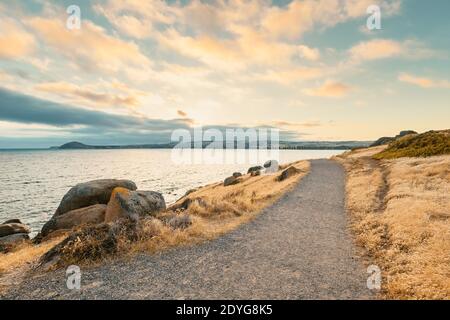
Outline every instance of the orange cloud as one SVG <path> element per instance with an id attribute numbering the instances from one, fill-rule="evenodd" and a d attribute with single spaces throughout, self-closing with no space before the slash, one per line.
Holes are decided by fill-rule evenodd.
<path id="1" fill-rule="evenodd" d="M 52 82 L 50 83 L 42 83 L 35 86 L 35 89 L 44 92 L 55 94 L 59 96 L 70 98 L 79 99 L 84 102 L 88 102 L 96 106 L 106 106 L 110 107 L 119 106 L 134 108 L 139 105 L 139 94 L 128 94 L 124 95 L 111 92 L 98 92 L 99 89 L 87 87 L 81 87 L 77 85 L 65 82 Z M 112 87 L 117 89 L 120 84 L 113 83 Z"/>
<path id="2" fill-rule="evenodd" d="M 350 91 L 350 87 L 347 85 L 339 82 L 335 82 L 328 80 L 322 86 L 315 88 L 302 90 L 305 94 L 313 96 L 326 97 L 339 98 L 344 96 Z"/>
<path id="3" fill-rule="evenodd" d="M 36 17 L 28 20 L 28 24 L 35 29 L 41 39 L 50 46 L 66 57 L 73 63 L 82 69 L 107 71 L 116 72 L 123 68 L 131 67 L 140 69 L 150 67 L 151 63 L 147 57 L 143 54 L 135 43 L 131 42 L 127 42 L 107 34 L 104 29 L 87 20 L 83 20 L 80 30 L 68 30 L 60 20 Z"/>
<path id="4" fill-rule="evenodd" d="M 401 43 L 392 40 L 378 39 L 369 41 L 360 43 L 350 49 L 349 52 L 352 59 L 356 61 L 369 60 L 373 60 L 387 58 L 400 55 L 405 51 Z"/>
<path id="5" fill-rule="evenodd" d="M 252 65 L 275 66 L 286 66 L 291 65 L 293 58 L 297 57 L 304 58 L 308 60 L 317 60 L 321 57 L 318 49 L 308 47 L 304 45 L 293 45 L 281 42 L 277 42 L 266 38 L 253 29 L 244 27 L 237 27 L 233 30 L 237 37 L 230 39 L 223 39 L 208 35 L 203 35 L 195 37 L 188 36 L 184 36 L 175 30 L 171 29 L 164 33 L 159 35 L 159 42 L 167 47 L 187 56 L 197 59 L 212 67 L 227 70 L 243 69 Z"/>
<path id="6" fill-rule="evenodd" d="M 25 57 L 32 53 L 35 50 L 36 44 L 34 37 L 26 31 L 16 22 L 12 18 L 7 18 L 0 16 L 0 59 L 13 59 Z"/>
<path id="7" fill-rule="evenodd" d="M 326 70 L 322 68 L 308 67 L 298 67 L 296 68 L 285 69 L 279 70 L 271 70 L 262 75 L 254 76 L 258 80 L 271 81 L 280 83 L 285 85 L 292 84 L 299 80 L 306 80 L 318 78 L 322 77 L 326 74 Z"/>
<path id="8" fill-rule="evenodd" d="M 177 114 L 182 117 L 186 117 L 187 115 L 187 113 L 181 110 L 177 110 Z"/>
<path id="9" fill-rule="evenodd" d="M 398 77 L 399 81 L 415 85 L 424 88 L 445 88 L 449 89 L 450 87 L 450 82 L 446 80 L 436 80 L 428 78 L 416 76 L 405 73 L 401 73 Z"/>

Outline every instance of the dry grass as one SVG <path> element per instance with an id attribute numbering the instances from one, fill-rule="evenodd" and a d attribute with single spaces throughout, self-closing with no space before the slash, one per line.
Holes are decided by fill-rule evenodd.
<path id="1" fill-rule="evenodd" d="M 368 157 L 380 151 L 375 148 L 356 151 L 335 158 L 344 164 L 347 171 L 347 206 L 351 216 L 352 226 L 357 243 L 364 249 L 370 262 L 378 265 L 383 271 L 382 297 L 390 299 L 450 299 L 450 156 L 440 156 L 425 158 L 406 158 L 377 161 Z"/>
<path id="2" fill-rule="evenodd" d="M 55 238 L 47 242 L 37 245 L 33 245 L 28 242 L 21 245 L 11 252 L 4 254 L 0 254 L 0 293 L 10 285 L 18 282 L 18 278 L 24 274 L 24 270 L 28 269 L 32 265 L 45 253 L 64 239 L 63 235 L 62 237 Z"/>
<path id="3" fill-rule="evenodd" d="M 276 180 L 281 171 L 274 174 L 257 176 L 243 175 L 240 183 L 224 187 L 222 182 L 210 185 L 199 189 L 182 198 L 166 210 L 155 217 L 143 219 L 136 224 L 130 221 L 124 221 L 114 224 L 102 224 L 95 226 L 80 228 L 46 254 L 41 261 L 47 267 L 60 267 L 72 264 L 96 264 L 116 256 L 131 256 L 138 252 L 148 252 L 153 253 L 176 246 L 193 244 L 212 239 L 232 230 L 255 217 L 261 210 L 274 202 L 284 193 L 296 184 L 309 170 L 309 161 L 300 161 L 292 165 L 300 170 L 297 174 L 283 181 Z M 190 204 L 179 209 L 180 204 L 188 202 Z"/>

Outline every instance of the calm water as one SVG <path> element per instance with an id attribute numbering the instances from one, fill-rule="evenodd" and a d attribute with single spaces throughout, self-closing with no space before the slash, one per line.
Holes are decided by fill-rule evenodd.
<path id="1" fill-rule="evenodd" d="M 230 164 L 190 165 L 173 163 L 170 149 L 152 150 L 66 150 L 0 151 L 0 223 L 7 219 L 18 218 L 31 227 L 35 234 L 53 214 L 64 194 L 73 186 L 78 183 L 96 179 L 106 178 L 127 179 L 133 180 L 141 190 L 151 190 L 161 192 L 168 203 L 174 202 L 191 188 L 222 180 L 236 171 L 245 172 L 252 163 Z M 302 159 L 326 158 L 342 152 L 334 150 L 281 150 L 280 155 L 280 164 Z M 228 150 L 232 153 L 247 152 L 244 150 Z"/>

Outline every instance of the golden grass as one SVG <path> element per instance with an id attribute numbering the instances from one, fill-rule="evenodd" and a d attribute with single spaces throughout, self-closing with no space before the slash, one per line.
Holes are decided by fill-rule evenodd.
<path id="1" fill-rule="evenodd" d="M 4 254 L 0 254 L 0 294 L 8 286 L 11 284 L 17 283 L 17 276 L 24 273 L 23 271 L 34 263 L 46 252 L 65 238 L 62 236 L 37 245 L 33 245 L 28 242 L 21 245 L 11 252 Z"/>
<path id="2" fill-rule="evenodd" d="M 270 205 L 299 181 L 309 171 L 309 161 L 300 161 L 291 165 L 300 170 L 297 174 L 283 181 L 278 181 L 277 177 L 281 174 L 281 170 L 274 174 L 251 177 L 247 175 L 240 177 L 241 183 L 225 187 L 222 182 L 209 185 L 199 189 L 182 198 L 166 210 L 153 217 L 142 219 L 135 226 L 131 221 L 114 224 L 104 224 L 81 228 L 51 251 L 58 254 L 47 255 L 49 261 L 58 256 L 57 263 L 51 266 L 58 267 L 74 264 L 97 264 L 116 256 L 131 256 L 139 252 L 146 252 L 153 253 L 177 246 L 194 244 L 204 241 L 213 239 L 234 229 L 243 223 L 250 221 L 264 208 Z M 171 223 L 175 217 L 183 218 L 190 223 L 181 228 L 174 227 Z M 191 202 L 186 209 L 174 209 L 187 200 Z"/>
<path id="3" fill-rule="evenodd" d="M 438 156 L 426 158 L 406 158 L 377 161 L 368 157 L 379 151 L 371 148 L 348 154 L 335 158 L 344 164 L 347 171 L 347 204 L 357 244 L 363 248 L 370 262 L 378 265 L 383 272 L 382 297 L 389 299 L 450 299 L 450 156 Z"/>

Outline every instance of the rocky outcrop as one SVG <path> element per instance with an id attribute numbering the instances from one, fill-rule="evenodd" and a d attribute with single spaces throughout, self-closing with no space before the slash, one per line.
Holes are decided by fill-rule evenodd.
<path id="1" fill-rule="evenodd" d="M 283 181 L 299 173 L 300 171 L 300 170 L 292 166 L 289 167 L 283 171 L 282 172 L 278 178 L 278 181 Z"/>
<path id="2" fill-rule="evenodd" d="M 381 137 L 370 145 L 370 147 L 372 147 L 384 145 L 388 144 L 394 140 L 394 138 L 392 137 Z"/>
<path id="3" fill-rule="evenodd" d="M 234 185 L 242 181 L 241 180 L 241 179 L 234 176 L 229 176 L 231 177 L 227 177 L 224 181 L 223 185 L 226 186 Z"/>
<path id="4" fill-rule="evenodd" d="M 116 187 L 113 191 L 107 206 L 105 216 L 105 222 L 112 222 L 124 218 L 129 218 L 133 220 L 138 220 L 140 216 L 154 215 L 158 212 L 166 209 L 165 201 L 163 197 L 160 193 L 151 191 L 132 191 L 128 189 L 120 187 Z"/>
<path id="5" fill-rule="evenodd" d="M 106 207 L 108 207 L 104 204 L 96 204 L 88 207 L 72 210 L 62 215 L 54 217 L 46 223 L 43 227 L 41 231 L 41 236 L 43 237 L 47 236 L 51 232 L 58 230 L 69 229 L 82 225 L 89 224 L 96 224 L 101 223 L 105 220 Z"/>
<path id="6" fill-rule="evenodd" d="M 101 179 L 78 184 L 70 189 L 63 198 L 54 215 L 56 217 L 64 214 L 70 211 L 86 207 L 97 204 L 107 204 L 111 198 L 111 194 L 114 188 L 119 187 L 135 191 L 137 188 L 135 183 L 129 180 Z"/>

